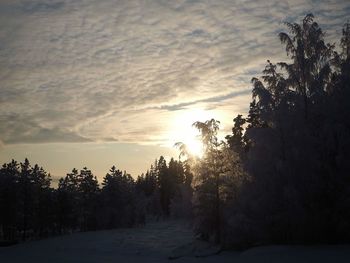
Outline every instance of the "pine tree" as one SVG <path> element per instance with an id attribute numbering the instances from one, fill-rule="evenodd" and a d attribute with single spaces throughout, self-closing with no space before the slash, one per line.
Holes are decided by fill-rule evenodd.
<path id="1" fill-rule="evenodd" d="M 0 239 L 3 238 L 3 240 L 10 242 L 14 242 L 16 239 L 17 226 L 16 222 L 18 221 L 18 204 L 19 206 L 17 183 L 18 185 L 19 173 L 19 164 L 13 160 L 7 164 L 6 163 L 1 167 L 0 172 L 0 228 L 2 231 L 2 238 L 0 234 Z"/>
<path id="2" fill-rule="evenodd" d="M 107 228 L 114 228 L 124 226 L 130 226 L 134 225 L 135 221 L 136 208 L 135 189 L 135 183 L 133 178 L 128 174 L 119 170 L 114 166 L 113 166 L 103 179 L 102 188 L 102 197 L 104 208 L 104 217 L 106 217 L 108 221 L 105 223 Z"/>

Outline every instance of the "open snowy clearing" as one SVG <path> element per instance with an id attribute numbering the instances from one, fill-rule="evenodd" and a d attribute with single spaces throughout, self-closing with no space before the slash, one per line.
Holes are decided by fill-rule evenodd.
<path id="1" fill-rule="evenodd" d="M 0 248 L 0 263 L 33 262 L 48 262 L 52 263 L 61 262 L 85 262 L 89 263 L 96 262 L 173 262 L 177 263 L 198 262 L 278 262 L 350 262 L 350 245 L 308 247 L 296 246 L 292 247 L 286 246 L 274 246 L 253 248 L 243 252 L 222 252 L 216 255 L 207 255 L 216 253 L 218 249 L 203 242 L 194 241 L 191 229 L 187 224 L 181 221 L 161 221 L 147 224 L 145 227 L 81 233 L 56 237 L 44 240 L 29 242 L 10 247 Z M 169 256 L 177 259 L 170 260 Z"/>

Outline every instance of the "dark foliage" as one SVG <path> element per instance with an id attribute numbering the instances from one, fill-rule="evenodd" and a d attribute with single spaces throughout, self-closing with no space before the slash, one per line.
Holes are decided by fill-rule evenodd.
<path id="1" fill-rule="evenodd" d="M 158 161 L 157 159 L 155 163 L 147 173 L 138 177 L 136 183 L 137 192 L 142 196 L 139 198 L 145 200 L 146 204 L 145 205 L 147 214 L 152 214 L 158 217 L 162 215 L 164 216 L 187 217 L 191 217 L 192 205 L 191 207 L 192 191 L 191 185 L 192 179 L 192 175 L 187 164 L 177 161 L 172 158 L 167 166 L 166 160 L 161 155 Z"/>
<path id="2" fill-rule="evenodd" d="M 195 192 L 201 210 L 197 215 L 199 233 L 205 236 L 216 236 L 215 240 L 226 246 L 245 247 L 260 244 L 283 243 L 337 243 L 350 241 L 350 186 L 349 182 L 350 138 L 350 24 L 345 24 L 338 52 L 334 45 L 325 43 L 323 31 L 314 20 L 313 15 L 309 14 L 299 23 L 285 23 L 290 33 L 282 33 L 278 36 L 285 46 L 289 61 L 275 64 L 268 61 L 261 78 L 253 78 L 252 101 L 247 119 L 240 115 L 235 118 L 232 134 L 226 137 L 227 141 L 217 149 L 218 154 L 232 156 L 222 163 L 225 158 L 221 157 L 215 160 L 212 150 L 207 150 L 206 159 L 192 166 L 198 170 L 195 174 L 201 181 Z M 213 144 L 207 141 L 206 136 L 215 130 L 206 122 L 197 127 L 202 131 L 204 143 L 209 147 Z M 220 219 L 219 223 L 210 216 L 217 208 L 219 202 L 220 210 L 215 212 Z M 224 195 L 225 188 L 228 194 Z"/>
<path id="3" fill-rule="evenodd" d="M 182 163 L 171 159 L 168 167 L 164 158 L 160 157 L 159 161 L 144 175 L 138 177 L 136 183 L 129 173 L 118 170 L 114 165 L 103 179 L 102 187 L 99 186 L 97 179 L 87 167 L 79 171 L 75 168 L 63 178 L 59 180 L 57 189 L 50 187 L 51 177 L 38 165 L 31 166 L 27 159 L 22 163 L 18 163 L 14 160 L 7 164 L 4 164 L 0 170 L 0 242 L 6 244 L 21 240 L 36 239 L 54 235 L 80 231 L 86 231 L 124 227 L 130 227 L 145 223 L 146 215 L 167 216 L 171 214 L 175 216 L 190 216 L 191 205 L 191 180 Z"/>

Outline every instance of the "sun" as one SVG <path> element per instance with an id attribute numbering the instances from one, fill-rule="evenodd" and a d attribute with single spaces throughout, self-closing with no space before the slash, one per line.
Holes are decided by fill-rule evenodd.
<path id="1" fill-rule="evenodd" d="M 195 157 L 202 158 L 204 152 L 203 145 L 201 141 L 199 132 L 192 124 L 197 121 L 203 121 L 207 120 L 210 116 L 207 111 L 200 109 L 186 109 L 181 112 L 178 112 L 174 117 L 170 123 L 168 136 L 169 140 L 169 145 L 173 145 L 178 142 L 185 143 L 187 150 L 191 155 Z"/>
<path id="2" fill-rule="evenodd" d="M 187 147 L 188 152 L 192 155 L 196 157 L 201 158 L 203 157 L 204 150 L 203 149 L 203 145 L 199 138 L 189 138 L 186 140 L 184 140 L 184 143 Z"/>

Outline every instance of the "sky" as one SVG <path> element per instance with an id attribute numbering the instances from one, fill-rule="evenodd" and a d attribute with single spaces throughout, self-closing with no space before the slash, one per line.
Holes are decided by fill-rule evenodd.
<path id="1" fill-rule="evenodd" d="M 278 40 L 278 33 L 286 30 L 283 21 L 299 22 L 305 14 L 312 12 L 325 32 L 328 41 L 339 42 L 342 26 L 350 17 L 350 1 L 340 0 L 300 1 L 273 0 L 267 1 L 247 0 L 0 0 L 0 163 L 15 159 L 22 162 L 26 156 L 32 162 L 42 166 L 56 178 L 63 176 L 75 167 L 80 169 L 87 165 L 101 180 L 112 165 L 129 172 L 135 177 L 145 171 L 159 155 L 178 157 L 178 152 L 173 146 L 177 141 L 190 142 L 196 137 L 196 131 L 191 126 L 194 121 L 203 121 L 213 118 L 220 120 L 222 134 L 229 133 L 232 126 L 232 120 L 239 112 L 246 115 L 251 97 L 251 78 L 259 75 L 268 58 L 273 62 L 286 61 L 285 49 Z"/>

